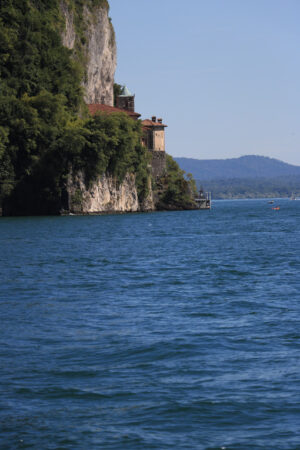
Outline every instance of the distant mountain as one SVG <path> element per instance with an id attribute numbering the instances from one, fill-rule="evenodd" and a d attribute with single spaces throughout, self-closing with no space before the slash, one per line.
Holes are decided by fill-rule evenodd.
<path id="1" fill-rule="evenodd" d="M 293 196 L 300 197 L 300 175 L 289 175 L 289 176 L 266 178 L 268 177 L 260 178 L 227 178 L 212 180 L 196 180 L 198 188 L 203 187 L 205 191 L 209 191 L 214 199 L 243 198 L 285 198 Z"/>
<path id="2" fill-rule="evenodd" d="M 175 158 L 180 167 L 188 173 L 191 172 L 195 179 L 206 180 L 244 178 L 271 178 L 288 176 L 293 175 L 300 175 L 300 166 L 296 166 L 288 164 L 276 159 L 262 156 L 252 155 L 248 155 L 237 158 L 223 159 L 201 160 L 189 158 Z"/>

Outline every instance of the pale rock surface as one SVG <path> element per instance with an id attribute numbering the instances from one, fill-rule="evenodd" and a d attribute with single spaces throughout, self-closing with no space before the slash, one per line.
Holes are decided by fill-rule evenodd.
<path id="1" fill-rule="evenodd" d="M 110 176 L 102 175 L 97 181 L 93 182 L 89 188 L 85 186 L 84 175 L 81 171 L 73 175 L 70 175 L 68 184 L 69 210 L 72 213 L 87 213 L 92 214 L 104 212 L 135 212 L 139 209 L 138 198 L 135 183 L 135 176 L 131 175 L 127 175 L 122 183 L 118 184 L 116 180 Z"/>
<path id="2" fill-rule="evenodd" d="M 74 25 L 74 16 L 73 12 L 69 10 L 65 2 L 61 0 L 60 5 L 60 9 L 65 19 L 65 29 L 62 35 L 62 41 L 64 46 L 70 49 L 73 49 L 75 44 L 76 35 Z"/>
<path id="3" fill-rule="evenodd" d="M 85 33 L 86 43 L 85 48 L 87 60 L 86 76 L 82 83 L 84 88 L 85 96 L 84 96 L 86 104 L 96 103 L 100 103 L 113 106 L 113 92 L 114 76 L 116 68 L 116 55 L 117 55 L 114 31 L 108 16 L 108 12 L 106 8 L 96 7 L 89 9 L 85 4 L 84 9 L 83 19 L 85 23 Z M 62 35 L 63 44 L 70 49 L 74 48 L 76 40 L 76 32 L 74 24 L 74 13 L 69 9 L 66 0 L 61 0 L 60 7 L 65 20 L 65 29 Z"/>

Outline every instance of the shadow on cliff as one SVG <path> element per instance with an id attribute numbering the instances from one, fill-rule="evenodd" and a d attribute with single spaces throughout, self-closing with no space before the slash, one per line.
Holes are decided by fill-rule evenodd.
<path id="1" fill-rule="evenodd" d="M 9 196 L 4 199 L 3 204 L 3 216 L 43 215 L 59 215 L 61 210 L 65 209 L 67 202 L 66 179 L 66 175 L 62 172 L 62 168 L 58 169 L 59 161 L 55 161 L 45 157 L 42 162 L 36 166 L 32 173 L 26 176 L 18 183 Z"/>

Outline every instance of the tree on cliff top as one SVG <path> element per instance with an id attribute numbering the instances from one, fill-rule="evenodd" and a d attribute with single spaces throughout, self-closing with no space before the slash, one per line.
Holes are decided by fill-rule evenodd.
<path id="1" fill-rule="evenodd" d="M 166 173 L 160 178 L 159 183 L 161 188 L 157 205 L 158 209 L 194 209 L 196 206 L 194 199 L 196 192 L 195 182 L 191 175 L 187 178 L 185 177 L 185 173 L 174 160 L 170 155 L 166 155 Z"/>

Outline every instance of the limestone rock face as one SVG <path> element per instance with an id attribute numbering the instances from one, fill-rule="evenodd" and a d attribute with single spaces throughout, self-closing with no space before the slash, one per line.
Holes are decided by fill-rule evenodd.
<path id="1" fill-rule="evenodd" d="M 101 103 L 113 106 L 113 92 L 114 76 L 116 68 L 116 47 L 113 29 L 109 21 L 107 11 L 103 9 L 98 9 L 95 16 L 85 7 L 85 19 L 89 26 L 87 31 L 88 51 L 88 57 L 87 80 L 84 84 L 86 94 L 85 95 L 86 103 Z"/>
<path id="2" fill-rule="evenodd" d="M 101 103 L 113 106 L 113 92 L 114 76 L 116 68 L 116 47 L 114 31 L 109 19 L 107 8 L 99 6 L 97 7 L 90 7 L 86 4 L 83 8 L 83 16 L 84 50 L 86 60 L 85 69 L 86 76 L 82 83 L 83 85 L 85 94 L 84 99 L 87 104 L 94 103 Z M 76 46 L 76 40 L 80 39 L 82 45 L 83 40 L 77 35 L 75 25 L 74 11 L 68 5 L 68 0 L 61 0 L 60 7 L 62 13 L 65 19 L 65 28 L 62 34 L 62 38 L 63 44 L 68 48 L 73 50 Z"/>
<path id="3" fill-rule="evenodd" d="M 152 184 L 150 176 L 148 179 L 148 194 L 140 204 L 139 206 L 139 210 L 145 212 L 153 211 L 157 209 L 156 208 L 154 198 L 154 194 L 152 188 Z"/>
<path id="4" fill-rule="evenodd" d="M 116 67 L 116 47 L 114 31 L 109 19 L 107 7 L 91 6 L 92 2 L 86 0 L 84 5 L 80 11 L 71 7 L 70 0 L 60 0 L 60 9 L 65 20 L 65 28 L 62 34 L 62 39 L 64 46 L 74 51 L 74 58 L 78 59 L 80 55 L 84 55 L 85 78 L 82 82 L 85 94 L 84 99 L 87 104 L 100 103 L 113 106 L 113 93 L 114 75 Z M 148 196 L 140 203 L 138 197 L 134 174 L 127 174 L 122 183 L 117 183 L 113 176 L 102 175 L 88 187 L 86 187 L 84 173 L 80 172 L 74 173 L 70 170 L 66 190 L 66 197 L 62 212 L 77 214 L 91 214 L 115 212 L 126 212 L 149 211 L 155 210 L 151 181 L 149 177 Z M 83 22 L 78 33 L 78 15 Z"/>
<path id="5" fill-rule="evenodd" d="M 60 9 L 65 19 L 65 29 L 62 34 L 62 41 L 64 46 L 70 49 L 74 48 L 76 36 L 74 24 L 74 15 L 73 11 L 69 10 L 67 5 L 64 1 L 60 1 Z"/>
<path id="6" fill-rule="evenodd" d="M 88 189 L 84 181 L 84 175 L 81 171 L 74 174 L 70 173 L 67 187 L 68 203 L 66 212 L 76 214 L 95 214 L 100 213 L 150 211 L 155 210 L 152 191 L 151 189 L 147 198 L 140 205 L 139 203 L 137 191 L 135 183 L 135 175 L 131 174 L 127 174 L 121 184 L 118 184 L 116 180 L 111 176 L 103 175 L 96 180 Z"/>

